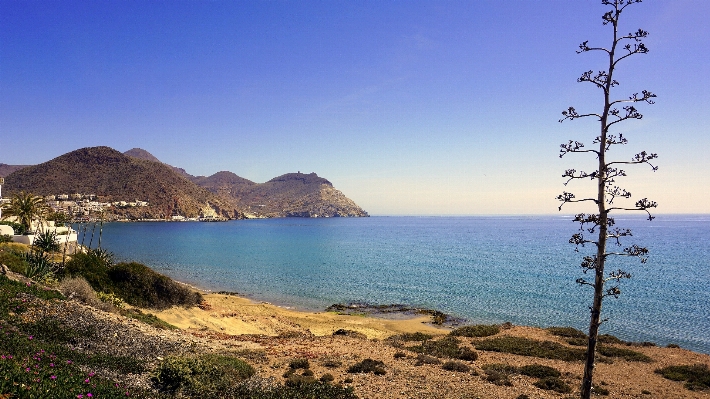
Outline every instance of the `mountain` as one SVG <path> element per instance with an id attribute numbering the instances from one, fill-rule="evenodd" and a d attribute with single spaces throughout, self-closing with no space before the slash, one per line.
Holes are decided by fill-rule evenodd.
<path id="1" fill-rule="evenodd" d="M 209 177 L 197 177 L 191 180 L 197 184 L 208 189 L 214 193 L 233 198 L 248 217 L 360 217 L 369 216 L 366 212 L 341 192 L 333 187 L 332 183 L 316 174 L 290 173 L 272 179 L 265 183 L 258 184 L 229 172 L 220 172 Z"/>
<path id="2" fill-rule="evenodd" d="M 20 191 L 30 192 L 36 195 L 83 194 L 95 194 L 101 202 L 134 201 L 138 200 L 150 202 L 148 207 L 128 207 L 121 209 L 113 207 L 110 211 L 118 216 L 132 218 L 169 218 L 174 215 L 197 217 L 203 212 L 212 213 L 211 209 L 219 215 L 230 218 L 244 217 L 232 201 L 216 195 L 174 172 L 170 167 L 159 162 L 130 157 L 108 147 L 93 147 L 76 150 L 39 165 L 29 166 L 14 172 L 6 177 L 5 187 L 7 195 Z"/>
<path id="3" fill-rule="evenodd" d="M 162 163 L 159 159 L 146 150 L 139 148 L 134 148 L 127 151 L 123 153 L 123 154 L 133 158 L 141 159 L 155 162 Z M 181 175 L 188 178 L 192 178 L 194 176 L 189 175 L 184 169 L 169 165 L 165 164 Z"/>
<path id="4" fill-rule="evenodd" d="M 161 162 L 158 158 L 152 155 L 152 154 L 145 150 L 140 148 L 134 148 L 122 153 L 125 155 L 135 158 L 147 160 L 155 162 Z"/>
<path id="5" fill-rule="evenodd" d="M 149 201 L 148 207 L 112 207 L 110 212 L 120 218 L 169 218 L 175 215 L 194 217 L 215 213 L 227 218 L 262 217 L 348 217 L 369 216 L 366 212 L 333 186 L 331 182 L 314 174 L 288 173 L 260 184 L 238 176 L 232 172 L 222 171 L 210 176 L 191 176 L 183 169 L 164 164 L 146 150 L 135 148 L 122 153 L 108 147 L 93 147 L 76 150 L 39 165 L 22 167 L 9 174 L 6 178 L 4 189 L 6 196 L 19 191 L 31 192 L 36 195 L 83 194 L 95 194 L 101 202 L 134 201 Z"/>
<path id="6" fill-rule="evenodd" d="M 0 177 L 4 177 L 9 175 L 17 170 L 27 167 L 29 165 L 10 165 L 2 163 L 0 163 Z"/>
<path id="7" fill-rule="evenodd" d="M 296 173 L 284 174 L 265 183 L 258 184 L 228 171 L 222 171 L 209 176 L 191 176 L 181 168 L 170 166 L 174 170 L 198 185 L 221 197 L 234 200 L 239 208 L 249 217 L 354 217 L 369 216 L 366 212 L 333 186 L 331 182 L 318 176 L 314 173 L 308 174 Z M 129 156 L 142 159 L 160 162 L 157 158 L 147 151 L 139 148 L 135 148 L 123 153 Z"/>

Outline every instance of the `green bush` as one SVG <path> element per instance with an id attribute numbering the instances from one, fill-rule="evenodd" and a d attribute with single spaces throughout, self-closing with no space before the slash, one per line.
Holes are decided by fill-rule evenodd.
<path id="1" fill-rule="evenodd" d="M 520 374 L 532 377 L 538 378 L 542 378 L 551 377 L 556 378 L 561 376 L 561 373 L 556 369 L 552 367 L 537 364 L 533 364 L 520 367 L 519 372 Z"/>
<path id="2" fill-rule="evenodd" d="M 161 362 L 156 371 L 152 380 L 163 389 L 172 393 L 182 391 L 189 395 L 212 396 L 236 387 L 239 383 L 255 374 L 254 369 L 242 360 L 225 356 L 209 354 L 198 357 L 176 356 L 166 358 Z"/>
<path id="3" fill-rule="evenodd" d="M 144 265 L 134 262 L 117 264 L 111 267 L 104 254 L 93 251 L 86 254 L 82 253 L 76 254 L 65 266 L 64 274 L 72 277 L 83 276 L 96 291 L 114 294 L 133 306 L 148 308 L 164 309 L 175 305 L 192 306 L 202 302 L 202 295 L 181 284 L 174 281 L 167 277 L 156 272 Z"/>
<path id="4" fill-rule="evenodd" d="M 349 367 L 347 371 L 349 373 L 372 373 L 376 375 L 382 375 L 386 374 L 385 366 L 384 362 L 370 359 L 369 358 L 364 360 Z"/>
<path id="5" fill-rule="evenodd" d="M 13 248 L 8 245 L 0 245 L 0 263 L 5 265 L 12 271 L 19 274 L 24 274 L 26 270 L 27 266 L 27 262 L 24 260 L 23 253 Z"/>
<path id="6" fill-rule="evenodd" d="M 13 242 L 12 241 L 12 236 L 10 235 L 0 235 L 0 244 L 5 243 Z"/>
<path id="7" fill-rule="evenodd" d="M 617 358 L 621 358 L 627 361 L 631 361 L 644 362 L 648 363 L 653 362 L 653 359 L 646 355 L 632 350 L 604 345 L 600 345 L 597 350 L 598 353 L 604 356 Z"/>
<path id="8" fill-rule="evenodd" d="M 487 364 L 481 367 L 486 375 L 485 380 L 499 386 L 511 386 L 513 385 L 509 378 L 511 374 L 515 374 L 519 371 L 515 366 L 511 366 L 506 364 Z"/>
<path id="9" fill-rule="evenodd" d="M 476 349 L 488 351 L 492 351 L 543 358 L 571 361 L 584 360 L 586 357 L 586 350 L 567 347 L 561 344 L 551 341 L 540 341 L 526 338 L 509 336 L 504 336 L 485 340 L 481 340 L 474 342 Z"/>
<path id="10" fill-rule="evenodd" d="M 134 306 L 161 309 L 169 308 L 174 305 L 193 306 L 199 304 L 202 300 L 202 295 L 181 284 L 177 283 L 166 276 L 162 275 L 139 263 L 132 262 L 130 263 L 120 263 L 108 269 L 107 274 L 112 284 L 113 292 L 118 295 L 128 303 Z M 105 292 L 111 291 L 101 290 Z"/>
<path id="11" fill-rule="evenodd" d="M 461 372 L 466 372 L 470 371 L 470 366 L 464 363 L 456 361 L 447 361 L 442 365 L 442 369 L 450 371 Z"/>
<path id="12" fill-rule="evenodd" d="M 577 338 L 586 339 L 587 335 L 583 332 L 577 329 L 570 327 L 550 327 L 545 330 L 554 335 L 567 338 Z"/>
<path id="13" fill-rule="evenodd" d="M 409 348 L 408 349 L 415 352 L 442 358 L 448 358 L 471 361 L 477 360 L 479 354 L 467 347 L 461 347 L 458 338 L 451 336 L 447 336 L 437 340 L 425 341 L 420 345 Z"/>
<path id="14" fill-rule="evenodd" d="M 426 341 L 432 339 L 433 335 L 420 332 L 416 332 L 414 333 L 405 333 L 393 336 L 388 338 L 388 340 L 409 342 L 416 341 Z"/>
<path id="15" fill-rule="evenodd" d="M 289 366 L 289 368 L 294 370 L 299 369 L 308 369 L 310 368 L 310 364 L 308 359 L 304 358 L 297 358 L 299 359 L 294 359 L 290 361 Z"/>
<path id="16" fill-rule="evenodd" d="M 500 332 L 500 325 L 472 325 L 458 328 L 450 332 L 450 335 L 454 336 L 473 337 L 485 337 L 497 334 Z"/>
<path id="17" fill-rule="evenodd" d="M 563 393 L 567 393 L 571 392 L 571 387 L 559 378 L 555 377 L 547 377 L 539 380 L 534 383 L 535 386 L 541 389 L 546 390 L 551 390 L 555 392 Z"/>
<path id="18" fill-rule="evenodd" d="M 426 364 L 439 364 L 442 362 L 437 358 L 435 357 L 422 354 L 417 355 L 417 361 L 415 362 L 415 366 L 420 366 Z"/>
<path id="19" fill-rule="evenodd" d="M 695 365 L 684 365 L 670 366 L 660 369 L 655 370 L 655 373 L 662 375 L 664 378 L 676 381 L 685 381 L 685 388 L 689 390 L 693 390 L 697 391 L 710 389 L 710 371 L 707 364 L 697 364 Z"/>

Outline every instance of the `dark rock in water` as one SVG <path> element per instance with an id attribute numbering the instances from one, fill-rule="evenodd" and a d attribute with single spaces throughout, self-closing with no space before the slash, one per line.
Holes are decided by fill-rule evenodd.
<path id="1" fill-rule="evenodd" d="M 430 309 L 413 307 L 401 304 L 397 304 L 377 305 L 360 302 L 354 302 L 346 304 L 334 304 L 325 309 L 325 311 L 348 315 L 361 315 L 363 314 L 381 316 L 401 314 L 402 315 L 429 315 L 432 319 L 432 323 L 437 325 L 456 326 L 461 324 L 466 320 L 455 317 L 436 310 Z"/>

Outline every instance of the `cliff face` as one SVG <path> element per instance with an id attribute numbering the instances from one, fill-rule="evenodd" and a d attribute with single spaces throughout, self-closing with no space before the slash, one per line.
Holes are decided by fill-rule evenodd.
<path id="1" fill-rule="evenodd" d="M 331 182 L 314 174 L 290 173 L 272 179 L 266 183 L 236 186 L 232 187 L 232 197 L 238 201 L 248 216 L 265 217 L 367 217 L 367 213 L 341 192 L 334 188 Z"/>
<path id="2" fill-rule="evenodd" d="M 102 202 L 129 201 L 149 201 L 149 207 L 127 208 L 111 208 L 110 212 L 119 217 L 164 219 L 176 215 L 191 217 L 213 214 L 228 218 L 261 217 L 356 217 L 369 216 L 366 212 L 334 187 L 331 182 L 314 174 L 289 173 L 259 184 L 227 171 L 219 172 L 209 177 L 188 175 L 183 169 L 164 164 L 147 151 L 137 148 L 121 153 L 108 147 L 93 147 L 76 150 L 39 165 L 29 166 L 15 170 L 7 176 L 4 192 L 8 196 L 15 192 L 24 191 L 43 196 L 65 194 L 95 194 Z"/>

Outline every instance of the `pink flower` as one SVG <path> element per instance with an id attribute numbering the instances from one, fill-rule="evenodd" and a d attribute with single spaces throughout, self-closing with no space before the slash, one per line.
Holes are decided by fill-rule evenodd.
<path id="1" fill-rule="evenodd" d="M 77 398 L 81 398 L 85 397 L 81 394 L 77 395 Z"/>
<path id="2" fill-rule="evenodd" d="M 50 363 L 50 367 L 54 367 L 55 366 L 54 363 Z"/>
<path id="3" fill-rule="evenodd" d="M 31 340 L 33 339 L 33 336 L 29 335 L 31 336 L 28 336 L 28 339 Z"/>
<path id="4" fill-rule="evenodd" d="M 89 397 L 93 397 L 94 396 L 90 393 L 86 393 L 88 394 L 85 396 Z"/>
<path id="5" fill-rule="evenodd" d="M 67 360 L 67 364 L 71 364 L 73 362 L 71 360 Z"/>
<path id="6" fill-rule="evenodd" d="M 91 382 L 90 381 L 88 378 L 83 382 L 87 383 Z"/>
<path id="7" fill-rule="evenodd" d="M 90 372 L 88 375 L 90 377 L 92 377 L 96 374 L 94 372 Z"/>
<path id="8" fill-rule="evenodd" d="M 56 380 L 57 376 L 56 378 L 56 375 L 52 375 L 51 374 L 50 379 L 55 380 Z"/>

